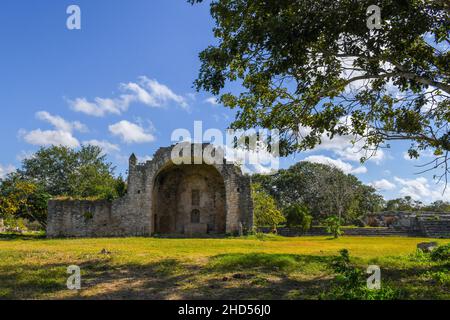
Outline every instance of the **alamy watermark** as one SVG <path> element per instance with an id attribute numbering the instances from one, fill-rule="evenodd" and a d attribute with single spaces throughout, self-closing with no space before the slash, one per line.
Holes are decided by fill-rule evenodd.
<path id="1" fill-rule="evenodd" d="M 369 277 L 367 280 L 367 288 L 373 290 L 377 290 L 381 289 L 381 270 L 379 266 L 375 265 L 371 265 L 367 268 L 366 273 L 371 275 Z"/>
<path id="2" fill-rule="evenodd" d="M 378 30 L 382 28 L 381 12 L 381 8 L 376 5 L 372 5 L 367 8 L 366 14 L 368 15 L 367 22 L 367 26 L 370 30 L 374 30 L 374 29 Z"/>
<path id="3" fill-rule="evenodd" d="M 193 134 L 187 129 L 181 128 L 174 130 L 171 136 L 171 141 L 177 145 L 172 149 L 171 158 L 172 162 L 177 165 L 184 164 L 206 164 L 211 165 L 218 164 L 235 164 L 254 169 L 260 173 L 275 173 L 279 168 L 279 131 L 263 129 L 235 130 L 229 129 L 223 132 L 219 129 L 214 128 L 210 128 L 204 131 L 202 121 L 195 121 Z"/>
<path id="4" fill-rule="evenodd" d="M 81 8 L 77 5 L 71 5 L 67 7 L 66 12 L 69 16 L 66 21 L 66 23 L 67 29 L 72 30 L 80 30 L 81 28 Z"/>
<path id="5" fill-rule="evenodd" d="M 70 275 L 67 280 L 66 284 L 68 289 L 71 290 L 80 290 L 81 288 L 81 271 L 80 267 L 75 265 L 72 265 L 67 268 L 67 273 L 70 274 Z"/>

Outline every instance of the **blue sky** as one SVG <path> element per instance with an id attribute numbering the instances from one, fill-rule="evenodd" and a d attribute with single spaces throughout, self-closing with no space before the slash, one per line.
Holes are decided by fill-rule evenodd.
<path id="1" fill-rule="evenodd" d="M 7 0 L 2 2 L 0 13 L 0 101 L 1 105 L 0 124 L 0 177 L 19 165 L 22 158 L 33 153 L 40 145 L 63 144 L 75 147 L 88 142 L 105 147 L 109 160 L 117 166 L 117 173 L 125 172 L 129 155 L 134 151 L 142 161 L 150 158 L 159 147 L 171 144 L 171 133 L 178 128 L 186 128 L 192 132 L 194 120 L 203 120 L 203 128 L 225 129 L 233 117 L 233 112 L 215 103 L 208 93 L 196 93 L 192 86 L 200 66 L 198 52 L 215 42 L 212 32 L 213 24 L 207 3 L 193 7 L 182 0 L 102 0 L 42 1 Z M 417 165 L 433 159 L 430 154 L 424 153 L 423 159 L 416 161 L 404 159 L 407 143 L 397 143 L 379 153 L 361 167 L 358 161 L 357 148 L 352 148 L 349 138 L 343 137 L 336 141 L 327 141 L 316 150 L 301 153 L 281 160 L 282 168 L 304 159 L 317 162 L 333 163 L 347 172 L 354 173 L 365 183 L 375 185 L 386 198 L 410 195 L 425 202 L 441 199 L 450 200 L 450 193 L 442 194 L 442 186 L 433 182 L 432 174 L 418 175 Z M 81 30 L 68 30 L 66 26 L 66 8 L 74 3 L 82 9 Z"/>

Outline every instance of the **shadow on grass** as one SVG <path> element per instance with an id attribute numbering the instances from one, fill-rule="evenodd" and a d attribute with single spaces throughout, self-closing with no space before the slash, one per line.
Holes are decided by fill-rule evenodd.
<path id="1" fill-rule="evenodd" d="M 112 257 L 101 257 L 80 263 L 82 274 L 82 290 L 77 293 L 66 289 L 67 273 L 67 263 L 33 265 L 14 264 L 14 268 L 7 265 L 0 266 L 0 299 L 33 299 L 52 298 L 75 299 L 150 299 L 154 300 L 179 299 L 317 299 L 321 293 L 328 291 L 334 284 L 334 276 L 328 267 L 333 256 L 319 256 L 284 254 L 250 253 L 234 253 L 217 255 L 209 258 L 208 262 L 200 264 L 188 263 L 173 259 L 163 259 L 155 262 L 144 264 L 131 263 L 121 264 L 113 263 Z M 440 271 L 447 265 L 440 265 L 419 270 L 413 266 L 382 269 L 383 281 L 388 280 L 397 287 L 401 287 L 407 291 L 406 299 L 445 299 L 444 289 L 427 279 L 420 277 L 425 271 Z"/>
<path id="2" fill-rule="evenodd" d="M 322 265 L 324 266 L 331 261 L 331 257 L 306 255 L 286 254 L 249 253 L 235 253 L 231 254 L 223 254 L 215 256 L 210 259 L 209 268 L 219 271 L 245 270 L 276 271 L 291 272 L 297 270 L 302 270 L 304 266 L 309 266 L 313 265 L 319 267 Z"/>
<path id="3" fill-rule="evenodd" d="M 19 264 L 14 263 L 14 266 L 4 265 L 0 266 L 0 299 L 37 299 L 46 294 L 50 294 L 55 293 L 66 288 L 65 284 L 67 279 L 66 272 L 67 265 L 61 264 L 45 264 L 41 265 Z"/>

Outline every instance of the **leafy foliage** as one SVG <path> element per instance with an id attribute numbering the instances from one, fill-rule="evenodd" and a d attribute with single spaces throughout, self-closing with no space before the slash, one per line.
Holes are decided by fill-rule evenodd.
<path id="1" fill-rule="evenodd" d="M 446 261 L 446 260 L 450 261 L 450 244 L 446 244 L 448 245 L 443 245 L 438 247 L 431 252 L 430 256 L 432 261 Z"/>
<path id="2" fill-rule="evenodd" d="M 343 234 L 343 232 L 341 229 L 342 224 L 342 220 L 337 216 L 333 215 L 333 216 L 328 217 L 324 222 L 328 233 L 332 234 L 334 237 L 335 238 L 337 238 Z"/>
<path id="3" fill-rule="evenodd" d="M 299 150 L 310 149 L 321 143 L 324 135 L 333 138 L 340 135 L 349 135 L 367 151 L 360 161 L 365 161 L 379 146 L 389 146 L 389 141 L 404 140 L 411 142 L 408 152 L 411 158 L 418 158 L 422 150 L 431 149 L 435 156 L 427 169 L 443 169 L 442 177 L 447 175 L 450 169 L 447 164 L 450 150 L 450 70 L 448 46 L 450 42 L 449 5 L 447 1 L 404 0 L 354 1 L 316 0 L 288 1 L 270 0 L 214 0 L 210 2 L 211 14 L 215 21 L 214 34 L 218 41 L 200 53 L 201 67 L 195 84 L 198 90 L 204 90 L 220 96 L 221 104 L 238 111 L 232 127 L 245 129 L 255 127 L 280 128 L 282 138 L 281 147 L 282 154 L 289 154 Z M 382 8 L 382 29 L 370 31 L 367 25 L 367 8 L 375 3 Z M 241 91 L 226 92 L 229 82 L 240 82 Z M 203 0 L 188 0 L 193 4 Z"/>
<path id="4" fill-rule="evenodd" d="M 267 193 L 264 190 L 259 184 L 252 184 L 252 194 L 254 210 L 254 222 L 255 226 L 270 226 L 275 232 L 278 225 L 285 222 L 285 218 L 277 207 L 275 200 Z"/>
<path id="5" fill-rule="evenodd" d="M 312 217 L 309 213 L 309 209 L 305 205 L 299 204 L 294 204 L 283 209 L 283 213 L 286 218 L 287 226 L 301 227 L 302 231 L 306 231 L 310 229 L 312 221 Z"/>
<path id="6" fill-rule="evenodd" d="M 366 214 L 378 211 L 383 207 L 384 203 L 383 199 L 372 187 L 365 185 L 354 176 L 345 174 L 337 168 L 322 164 L 318 164 L 307 162 L 300 162 L 285 170 L 279 170 L 276 174 L 268 176 L 262 175 L 257 175 L 253 176 L 253 181 L 257 182 L 269 193 L 274 197 L 281 208 L 285 208 L 295 204 L 300 203 L 308 207 L 312 216 L 318 221 L 323 219 L 330 215 L 335 214 L 339 215 L 345 222 L 355 222 Z"/>
<path id="7" fill-rule="evenodd" d="M 89 146 L 83 146 L 78 150 L 71 149 L 63 146 L 55 146 L 47 148 L 41 148 L 31 157 L 23 160 L 22 168 L 16 172 L 21 179 L 31 181 L 42 186 L 46 192 L 54 196 L 67 196 L 83 198 L 88 197 L 94 197 L 105 198 L 117 195 L 117 192 L 115 188 L 116 180 L 113 175 L 114 167 L 106 161 L 106 157 L 100 147 L 87 145 Z"/>
<path id="8" fill-rule="evenodd" d="M 41 148 L 31 157 L 23 160 L 22 168 L 8 175 L 4 180 L 0 180 L 0 216 L 11 219 L 23 218 L 32 221 L 36 221 L 45 229 L 47 216 L 47 201 L 53 197 L 107 199 L 110 200 L 122 196 L 126 193 L 126 184 L 121 176 L 116 179 L 113 174 L 115 169 L 106 161 L 106 157 L 100 148 L 95 146 L 83 146 L 78 150 L 71 149 L 63 146 L 53 146 L 48 148 Z"/>
<path id="9" fill-rule="evenodd" d="M 340 250 L 340 255 L 333 260 L 331 267 L 337 275 L 335 279 L 336 285 L 327 293 L 322 295 L 322 298 L 330 299 L 353 300 L 389 300 L 398 299 L 400 296 L 400 292 L 384 284 L 379 290 L 376 290 L 367 288 L 365 275 L 363 271 L 351 264 L 349 253 L 347 249 Z"/>
<path id="10" fill-rule="evenodd" d="M 44 227 L 46 226 L 47 211 L 47 203 L 51 196 L 40 186 L 31 182 L 16 179 L 3 182 L 0 186 L 0 216 L 7 218 L 24 218 L 30 221 L 37 221 L 40 225 Z"/>

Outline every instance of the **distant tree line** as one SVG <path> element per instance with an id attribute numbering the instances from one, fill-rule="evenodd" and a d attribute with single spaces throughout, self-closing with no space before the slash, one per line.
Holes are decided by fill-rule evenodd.
<path id="1" fill-rule="evenodd" d="M 450 202 L 442 201 L 444 200 L 439 200 L 435 201 L 430 204 L 425 204 L 421 201 L 415 200 L 410 196 L 406 196 L 404 197 L 386 201 L 384 209 L 386 211 L 402 211 L 417 212 L 419 211 L 424 212 L 428 212 L 445 213 L 450 212 Z"/>
<path id="2" fill-rule="evenodd" d="M 252 182 L 259 194 L 263 193 L 267 194 L 264 198 L 265 204 L 255 204 L 255 224 L 270 226 L 275 229 L 276 222 L 308 228 L 313 223 L 326 225 L 334 233 L 338 233 L 337 227 L 342 224 L 353 225 L 363 225 L 363 219 L 367 214 L 383 211 L 417 211 L 450 212 L 450 202 L 437 201 L 427 205 L 408 197 L 386 201 L 374 188 L 365 184 L 353 175 L 347 174 L 335 167 L 327 165 L 307 162 L 300 162 L 287 169 L 280 170 L 275 175 L 252 175 Z M 274 220 L 267 216 L 267 212 L 260 208 L 266 208 L 270 202 L 271 211 L 277 210 L 282 213 L 283 219 L 279 217 L 278 213 L 274 215 Z M 253 199 L 255 203 L 263 197 L 259 196 Z M 264 212 L 264 219 L 258 218 Z"/>

